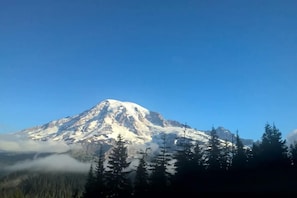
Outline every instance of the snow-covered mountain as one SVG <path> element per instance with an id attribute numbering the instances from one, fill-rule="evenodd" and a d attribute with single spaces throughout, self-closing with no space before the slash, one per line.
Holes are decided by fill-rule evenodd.
<path id="1" fill-rule="evenodd" d="M 135 103 L 118 101 L 118 100 L 109 99 L 101 102 L 89 109 L 77 115 L 52 121 L 46 124 L 32 128 L 26 129 L 17 133 L 18 136 L 27 137 L 34 140 L 46 141 L 51 140 L 65 142 L 70 145 L 73 144 L 94 145 L 100 144 L 110 146 L 115 140 L 120 133 L 127 144 L 130 156 L 135 154 L 140 150 L 150 147 L 154 153 L 162 143 L 162 138 L 165 133 L 166 137 L 166 143 L 172 150 L 176 149 L 177 143 L 184 137 L 200 143 L 202 144 L 207 142 L 210 137 L 207 132 L 196 130 L 182 124 L 177 121 L 167 120 L 163 118 L 161 114 L 149 110 Z M 222 144 L 225 139 L 222 138 Z"/>
<path id="2" fill-rule="evenodd" d="M 68 144 L 86 142 L 98 142 L 102 141 L 106 142 L 110 142 L 116 138 L 120 133 L 128 143 L 139 144 L 144 144 L 155 140 L 161 133 L 170 134 L 177 137 L 184 135 L 185 126 L 177 121 L 168 120 L 164 119 L 160 114 L 149 110 L 137 104 L 129 102 L 123 102 L 116 100 L 109 99 L 101 102 L 90 109 L 85 111 L 81 114 L 52 121 L 46 124 L 32 128 L 26 129 L 18 133 L 18 135 L 26 136 L 34 140 L 40 140 L 44 141 L 49 140 L 64 141 Z M 186 134 L 187 137 L 204 142 L 208 140 L 209 136 L 204 132 L 188 128 L 187 127 Z"/>

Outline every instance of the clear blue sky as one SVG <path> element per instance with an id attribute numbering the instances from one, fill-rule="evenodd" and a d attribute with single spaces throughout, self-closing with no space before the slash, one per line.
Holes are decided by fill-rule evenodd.
<path id="1" fill-rule="evenodd" d="M 60 118 L 77 114 L 108 98 L 134 102 L 154 111 L 161 113 L 165 118 L 185 122 L 194 128 L 207 130 L 221 125 L 234 132 L 238 129 L 241 137 L 245 138 L 260 139 L 266 123 L 275 123 L 284 136 L 297 128 L 297 1 L 281 0 L 277 1 L 271 0 L 262 1 L 256 0 L 209 0 L 151 0 L 135 1 L 93 0 L 75 1 L 47 0 L 25 1 L 1 0 L 0 8 L 0 133 L 12 132 L 42 124 Z"/>

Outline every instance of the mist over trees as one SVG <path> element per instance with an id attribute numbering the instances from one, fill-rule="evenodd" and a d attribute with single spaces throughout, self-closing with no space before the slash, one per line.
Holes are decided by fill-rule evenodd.
<path id="1" fill-rule="evenodd" d="M 45 176 L 44 178 L 40 176 L 26 179 L 21 186 L 14 191 L 8 190 L 0 189 L 0 196 L 5 198 L 8 197 L 35 197 L 34 193 L 43 197 L 56 197 L 53 195 L 60 195 L 63 197 L 78 197 L 82 198 L 95 197 L 139 197 L 167 195 L 201 195 L 201 193 L 218 192 L 260 192 L 289 193 L 297 193 L 297 142 L 287 146 L 286 141 L 282 139 L 282 135 L 279 129 L 274 125 L 266 124 L 264 128 L 264 132 L 260 141 L 255 143 L 250 147 L 244 146 L 237 131 L 234 142 L 230 142 L 219 139 L 214 128 L 212 128 L 209 141 L 204 145 L 199 142 L 187 138 L 187 131 L 186 127 L 174 153 L 169 152 L 166 134 L 163 134 L 159 152 L 153 159 L 148 160 L 146 151 L 141 153 L 137 166 L 133 170 L 128 169 L 129 165 L 126 143 L 120 134 L 106 159 L 102 149 L 101 148 L 95 162 L 90 167 L 88 174 L 81 177 L 79 182 L 68 176 L 69 181 L 62 177 L 58 178 L 61 186 L 64 186 L 64 190 L 56 190 L 60 187 L 51 184 L 56 180 L 51 177 Z M 49 190 L 37 191 L 39 185 L 43 188 L 46 186 Z"/>

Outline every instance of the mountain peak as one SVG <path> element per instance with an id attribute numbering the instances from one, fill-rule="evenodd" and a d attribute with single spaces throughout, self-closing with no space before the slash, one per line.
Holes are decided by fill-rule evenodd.
<path id="1" fill-rule="evenodd" d="M 137 119 L 140 117 L 145 117 L 148 113 L 149 115 L 149 110 L 135 103 L 129 102 L 125 102 L 113 99 L 106 99 L 96 105 L 95 107 L 91 108 L 90 112 L 91 111 L 102 111 L 102 110 L 111 115 L 113 114 L 116 115 L 123 113 L 126 113 L 124 114 L 129 117 L 131 116 L 135 118 L 133 119 Z"/>
<path id="2" fill-rule="evenodd" d="M 113 99 L 106 99 L 89 109 L 77 115 L 52 121 L 41 126 L 23 130 L 20 133 L 32 139 L 45 141 L 49 140 L 64 141 L 69 144 L 84 142 L 102 142 L 109 143 L 116 139 L 119 134 L 121 134 L 125 140 L 131 144 L 145 144 L 156 140 L 161 133 L 171 134 L 172 139 L 184 135 L 184 126 L 177 121 L 167 120 L 159 113 L 151 111 L 135 103 L 129 102 L 124 102 Z M 192 139 L 204 142 L 210 137 L 203 132 L 188 128 L 189 132 L 188 134 Z"/>
<path id="3" fill-rule="evenodd" d="M 44 125 L 30 129 L 24 130 L 21 133 L 26 134 L 31 138 L 37 140 L 46 140 L 50 139 L 57 140 L 63 140 L 69 143 L 88 141 L 99 141 L 105 139 L 115 139 L 119 133 L 126 139 L 131 142 L 140 140 L 142 141 L 151 139 L 151 128 L 158 127 L 163 127 L 166 125 L 166 121 L 160 114 L 152 112 L 137 104 L 130 102 L 124 102 L 112 99 L 106 99 L 89 109 L 75 116 L 60 119 L 52 121 Z"/>
<path id="4" fill-rule="evenodd" d="M 104 100 L 98 103 L 95 107 L 109 106 L 111 108 L 115 108 L 124 107 L 131 110 L 134 109 L 134 110 L 137 109 L 147 112 L 150 111 L 145 108 L 135 103 L 131 102 L 122 101 L 113 99 L 107 99 L 105 100 Z"/>

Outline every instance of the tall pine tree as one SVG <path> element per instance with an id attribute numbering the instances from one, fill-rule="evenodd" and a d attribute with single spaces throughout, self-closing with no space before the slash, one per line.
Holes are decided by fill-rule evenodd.
<path id="1" fill-rule="evenodd" d="M 243 144 L 237 132 L 236 135 L 236 139 L 234 153 L 232 160 L 232 169 L 235 170 L 245 169 L 247 165 L 247 154 Z"/>
<path id="2" fill-rule="evenodd" d="M 105 182 L 106 178 L 104 166 L 104 156 L 102 148 L 102 146 L 101 146 L 99 151 L 98 160 L 95 169 L 95 191 L 97 196 L 100 197 L 104 197 L 106 192 L 106 186 Z"/>
<path id="3" fill-rule="evenodd" d="M 138 197 L 141 196 L 142 196 L 148 192 L 148 182 L 149 176 L 148 176 L 146 158 L 147 153 L 146 153 L 148 149 L 146 149 L 146 151 L 141 153 L 142 155 L 142 156 L 139 161 L 138 168 L 137 166 L 136 172 L 134 184 L 134 195 Z"/>
<path id="4" fill-rule="evenodd" d="M 189 139 L 187 139 L 186 134 L 186 125 L 184 125 L 185 127 L 184 131 L 184 135 L 181 139 L 180 143 L 178 144 L 178 148 L 174 157 L 176 161 L 174 165 L 175 165 L 175 172 L 176 172 L 174 176 L 175 180 L 179 182 L 183 182 L 189 175 L 193 173 L 194 154 L 192 150 L 192 145 Z"/>
<path id="5" fill-rule="evenodd" d="M 166 136 L 164 133 L 162 136 L 162 145 L 160 148 L 160 153 L 156 158 L 152 166 L 152 171 L 150 179 L 150 186 L 151 186 L 150 190 L 153 192 L 163 192 L 167 190 L 168 188 L 169 182 L 169 178 L 170 174 L 167 169 L 167 167 L 171 158 L 170 154 L 167 151 L 168 147 L 167 146 L 166 140 Z"/>
<path id="6" fill-rule="evenodd" d="M 205 171 L 205 164 L 206 164 L 205 160 L 205 156 L 204 151 L 201 145 L 197 142 L 195 146 L 194 145 L 193 154 L 193 161 L 194 171 L 199 174 L 200 173 Z"/>
<path id="7" fill-rule="evenodd" d="M 220 161 L 221 165 L 221 169 L 225 171 L 229 170 L 229 169 L 231 165 L 231 161 L 232 153 L 231 148 L 228 141 L 226 140 L 225 139 L 224 144 L 222 148 L 221 155 L 221 159 Z"/>
<path id="8" fill-rule="evenodd" d="M 207 161 L 207 169 L 211 171 L 216 171 L 221 169 L 221 154 L 222 150 L 218 136 L 216 131 L 213 127 L 210 133 L 210 138 L 208 142 L 208 148 L 206 149 Z"/>
<path id="9" fill-rule="evenodd" d="M 84 192 L 83 193 L 82 198 L 91 198 L 96 197 L 95 184 L 95 179 L 94 174 L 93 165 L 91 164 L 88 175 L 87 180 L 85 186 Z"/>
<path id="10" fill-rule="evenodd" d="M 285 140 L 282 140 L 282 135 L 280 131 L 275 127 L 275 125 L 272 126 L 266 123 L 265 127 L 265 131 L 262 136 L 262 141 L 259 146 L 260 151 L 258 157 L 261 164 L 261 166 L 272 168 L 277 168 L 287 166 L 289 165 L 288 150 Z"/>
<path id="11" fill-rule="evenodd" d="M 125 170 L 129 165 L 130 163 L 126 161 L 128 156 L 127 152 L 127 148 L 123 139 L 121 135 L 119 134 L 109 156 L 109 159 L 107 167 L 108 168 L 107 173 L 107 177 L 108 197 L 127 197 L 131 195 L 131 188 L 130 181 L 128 177 L 129 172 Z"/>

